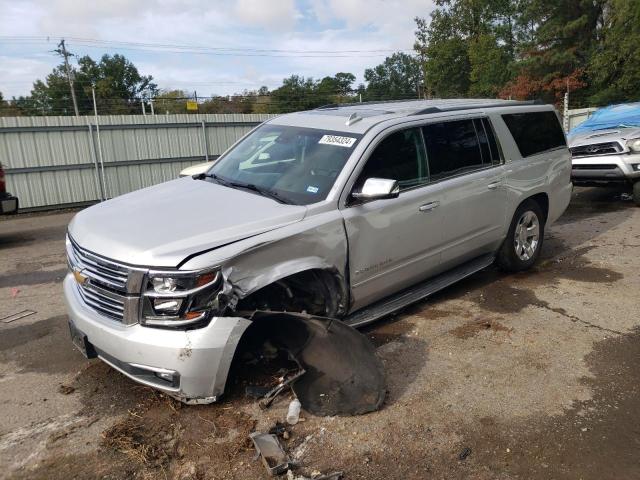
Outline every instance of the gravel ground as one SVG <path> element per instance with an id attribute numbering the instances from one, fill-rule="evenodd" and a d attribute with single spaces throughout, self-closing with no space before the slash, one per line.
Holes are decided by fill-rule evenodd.
<path id="1" fill-rule="evenodd" d="M 568 211 L 546 234 L 541 261 L 533 271 L 509 276 L 490 268 L 366 330 L 383 361 L 388 383 L 388 396 L 381 411 L 357 417 L 318 418 L 303 413 L 304 421 L 292 427 L 284 446 L 299 465 L 296 474 L 343 471 L 346 479 L 605 479 L 640 479 L 640 340 L 638 294 L 640 283 L 640 210 L 617 191 L 577 188 Z M 236 378 L 227 396 L 216 405 L 187 407 L 131 381 L 97 361 L 87 361 L 71 347 L 60 285 L 65 272 L 64 233 L 73 212 L 0 218 L 0 317 L 30 308 L 38 313 L 9 323 L 0 322 L 0 452 L 1 478 L 216 479 L 268 478 L 246 435 L 255 430 L 264 431 L 284 418 L 289 397 L 285 395 L 264 413 L 241 393 L 248 378 Z"/>

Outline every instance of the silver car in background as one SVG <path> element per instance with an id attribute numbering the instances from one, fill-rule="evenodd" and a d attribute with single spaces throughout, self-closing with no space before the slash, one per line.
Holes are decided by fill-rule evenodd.
<path id="1" fill-rule="evenodd" d="M 554 107 L 523 102 L 487 100 L 442 100 L 336 105 L 272 118 L 239 140 L 206 173 L 182 178 L 115 198 L 78 213 L 69 225 L 67 243 L 70 271 L 63 282 L 73 340 L 86 355 L 99 358 L 136 381 L 160 389 L 189 404 L 215 401 L 224 391 L 229 368 L 241 340 L 258 323 L 252 311 L 287 311 L 336 318 L 350 326 L 363 326 L 496 262 L 508 272 L 529 269 L 538 259 L 545 231 L 566 209 L 571 195 L 571 158 Z"/>
<path id="2" fill-rule="evenodd" d="M 572 181 L 577 186 L 627 186 L 632 189 L 634 202 L 640 206 L 640 103 L 630 103 L 628 104 L 612 105 L 598 110 L 587 120 L 569 133 L 568 139 L 572 158 Z"/>

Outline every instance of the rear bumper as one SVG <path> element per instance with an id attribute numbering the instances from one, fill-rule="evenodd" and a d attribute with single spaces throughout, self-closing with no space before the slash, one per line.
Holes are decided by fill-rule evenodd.
<path id="1" fill-rule="evenodd" d="M 73 275 L 69 274 L 64 281 L 64 291 L 71 326 L 79 336 L 85 336 L 89 349 L 106 363 L 135 381 L 161 390 L 187 403 L 209 403 L 215 401 L 223 393 L 230 365 L 240 338 L 250 322 L 241 317 L 214 317 L 206 327 L 187 331 L 151 328 L 138 324 L 126 325 L 103 316 L 86 306 L 80 298 Z"/>
<path id="2" fill-rule="evenodd" d="M 640 169 L 637 168 L 640 163 L 640 154 L 624 154 L 622 155 L 607 155 L 588 157 L 578 157 L 572 159 L 572 182 L 579 185 L 583 184 L 632 182 L 640 178 Z"/>
<path id="3" fill-rule="evenodd" d="M 19 206 L 19 202 L 18 198 L 9 194 L 4 195 L 0 195 L 0 214 L 12 214 L 17 213 Z"/>

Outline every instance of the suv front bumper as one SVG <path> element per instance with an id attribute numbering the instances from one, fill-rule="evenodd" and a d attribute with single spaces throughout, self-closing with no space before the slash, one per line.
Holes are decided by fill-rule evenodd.
<path id="1" fill-rule="evenodd" d="M 19 205 L 18 198 L 9 194 L 0 194 L 0 214 L 12 214 L 17 213 Z"/>
<path id="2" fill-rule="evenodd" d="M 84 304 L 78 292 L 76 282 L 72 274 L 68 274 L 64 281 L 64 292 L 68 310 L 71 331 L 74 342 L 88 357 L 95 356 L 135 381 L 161 390 L 186 403 L 212 403 L 224 392 L 227 376 L 236 348 L 243 333 L 251 321 L 241 317 L 214 317 L 206 327 L 188 330 L 163 329 L 146 327 L 139 324 L 125 325 L 101 315 Z"/>
<path id="3" fill-rule="evenodd" d="M 588 157 L 576 157 L 572 159 L 572 170 L 571 179 L 574 184 L 589 183 L 600 183 L 631 182 L 640 179 L 640 154 L 621 154 L 619 155 L 607 155 Z"/>

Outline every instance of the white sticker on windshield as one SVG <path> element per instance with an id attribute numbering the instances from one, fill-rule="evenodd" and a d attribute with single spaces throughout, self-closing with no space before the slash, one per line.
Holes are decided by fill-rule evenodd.
<path id="1" fill-rule="evenodd" d="M 314 193 L 314 194 L 318 192 L 319 190 L 319 188 L 315 186 L 308 186 L 306 190 L 306 191 L 310 193 Z"/>
<path id="2" fill-rule="evenodd" d="M 334 145 L 349 148 L 355 143 L 356 139 L 357 138 L 339 136 L 331 135 L 325 135 L 319 140 L 318 144 Z"/>

